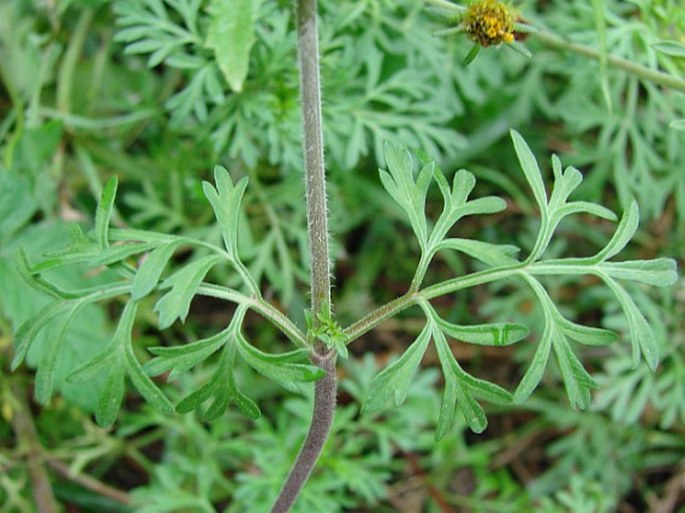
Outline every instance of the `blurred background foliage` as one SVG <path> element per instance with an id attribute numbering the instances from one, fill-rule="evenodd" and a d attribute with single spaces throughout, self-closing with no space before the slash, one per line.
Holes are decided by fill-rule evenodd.
<path id="1" fill-rule="evenodd" d="M 0 513 L 66 511 L 210 512 L 255 510 L 274 495 L 304 433 L 308 411 L 306 396 L 286 396 L 251 374 L 237 377 L 262 403 L 265 417 L 253 422 L 231 413 L 208 425 L 194 415 L 163 417 L 131 396 L 115 430 L 98 429 L 89 417 L 95 395 L 64 382 L 64 375 L 106 344 L 119 303 L 91 307 L 74 325 L 56 374 L 61 394 L 48 409 L 31 405 L 31 371 L 9 375 L 13 330 L 45 304 L 46 298 L 23 283 L 12 263 L 19 246 L 33 256 L 64 246 L 73 222 L 90 229 L 102 183 L 116 173 L 121 183 L 116 224 L 220 240 L 200 187 L 216 163 L 225 164 L 235 178 L 250 176 L 239 250 L 270 299 L 301 323 L 307 302 L 306 230 L 301 171 L 299 108 L 291 0 L 249 1 L 254 40 L 242 73 L 239 62 L 227 60 L 216 32 L 231 13 L 217 0 L 13 0 L 0 3 L 0 366 Z M 668 125 L 685 117 L 685 97 L 584 57 L 548 47 L 532 35 L 526 43 L 534 58 L 488 48 L 466 69 L 461 63 L 471 43 L 432 36 L 440 27 L 415 0 L 320 1 L 323 87 L 337 314 L 344 325 L 406 290 L 418 255 L 398 210 L 376 178 L 382 143 L 388 138 L 428 152 L 448 171 L 464 166 L 479 177 L 478 192 L 504 194 L 511 203 L 506 215 L 461 226 L 461 236 L 530 247 L 536 221 L 506 133 L 512 127 L 523 133 L 539 159 L 553 152 L 585 173 L 581 195 L 618 210 L 634 195 L 642 216 L 641 230 L 630 250 L 635 257 L 669 256 L 685 260 L 685 132 Z M 373 374 L 420 330 L 410 312 L 364 337 L 344 371 L 336 432 L 296 511 L 517 512 L 685 512 L 685 281 L 673 289 L 662 292 L 632 291 L 662 342 L 662 362 L 656 375 L 643 366 L 633 369 L 626 345 L 587 349 L 584 358 L 602 380 L 590 412 L 579 414 L 567 408 L 559 375 L 549 374 L 544 387 L 525 406 L 491 408 L 491 428 L 478 438 L 458 424 L 444 442 L 432 442 L 438 407 L 436 360 L 430 353 L 403 409 L 364 415 L 358 408 Z M 661 41 L 685 41 L 685 10 L 680 0 L 516 1 L 520 17 L 557 35 L 681 77 L 685 75 L 685 58 L 655 50 Z M 529 293 L 504 285 L 480 288 L 438 304 L 446 319 L 537 319 Z M 172 345 L 206 336 L 228 313 L 209 299 L 194 303 L 188 322 L 159 334 L 154 329 L 153 298 L 142 303 L 136 340 L 143 362 L 147 345 Z M 625 332 L 625 328 L 596 282 L 557 281 L 554 299 L 575 316 Z M 533 347 L 524 345 L 456 354 L 465 365 L 506 386 L 520 376 Z M 576 254 L 599 246 L 586 238 L 583 218 L 561 225 L 566 241 L 550 249 L 562 256 L 571 243 Z M 29 492 L 43 478 L 54 492 L 56 509 L 37 509 Z M 462 272 L 470 263 L 447 254 L 428 281 Z M 167 386 L 169 396 L 183 396 L 212 372 L 208 369 Z M 248 326 L 264 346 L 278 344 L 278 336 L 255 319 Z M 84 280 L 84 270 L 76 268 L 58 278 L 65 286 Z M 29 365 L 41 358 L 40 342 L 29 353 Z"/>

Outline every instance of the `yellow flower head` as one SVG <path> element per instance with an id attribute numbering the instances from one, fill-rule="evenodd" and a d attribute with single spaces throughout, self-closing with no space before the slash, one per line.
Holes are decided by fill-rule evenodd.
<path id="1" fill-rule="evenodd" d="M 509 8 L 500 1 L 496 0 L 477 0 L 471 2 L 464 14 L 462 23 L 467 33 L 471 39 L 484 47 L 492 45 L 498 45 L 502 43 L 512 43 L 514 40 L 514 18 Z"/>

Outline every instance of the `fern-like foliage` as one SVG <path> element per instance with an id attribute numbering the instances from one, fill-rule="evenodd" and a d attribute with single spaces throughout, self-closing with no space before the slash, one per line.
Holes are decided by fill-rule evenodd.
<path id="1" fill-rule="evenodd" d="M 242 161 L 250 167 L 265 161 L 287 172 L 301 168 L 298 93 L 292 8 L 274 0 L 225 2 L 201 0 L 117 0 L 114 5 L 119 30 L 115 39 L 126 44 L 126 54 L 145 56 L 148 67 L 165 67 L 177 71 L 176 80 L 180 79 L 175 93 L 166 103 L 172 126 L 181 131 L 199 132 L 211 141 L 216 152 Z M 321 4 L 322 79 L 326 101 L 324 105 L 326 135 L 330 148 L 330 160 L 335 168 L 352 169 L 366 156 L 382 157 L 382 143 L 389 138 L 399 138 L 404 144 L 421 147 L 433 155 L 453 156 L 466 142 L 449 124 L 464 110 L 455 75 L 458 71 L 440 59 L 442 40 L 431 37 L 420 4 L 406 0 L 389 4 L 380 0 L 344 5 L 328 0 Z"/>
<path id="2" fill-rule="evenodd" d="M 622 217 L 612 238 L 594 256 L 574 258 L 544 258 L 545 253 L 560 221 L 569 215 L 587 214 L 614 221 L 617 217 L 604 207 L 590 202 L 568 200 L 582 182 L 582 174 L 572 166 L 563 170 L 559 158 L 553 157 L 554 185 L 551 194 L 547 194 L 539 167 L 529 147 L 518 133 L 511 132 L 517 156 L 540 212 L 541 223 L 535 244 L 525 259 L 517 259 L 518 248 L 490 244 L 479 241 L 446 237 L 452 226 L 464 216 L 499 212 L 505 208 L 505 201 L 494 197 L 468 199 L 476 180 L 470 172 L 463 170 L 456 172 L 451 188 L 440 169 L 425 156 L 417 173 L 410 151 L 394 144 L 386 145 L 387 171 L 380 170 L 382 184 L 403 209 L 421 248 L 421 258 L 409 295 L 412 302 L 421 305 L 427 321 L 420 335 L 401 357 L 381 372 L 374 380 L 366 407 L 372 409 L 382 408 L 390 402 L 402 403 L 411 379 L 432 339 L 435 345 L 445 379 L 445 393 L 436 435 L 439 439 L 449 431 L 458 404 L 470 428 L 479 433 L 487 426 L 486 414 L 476 399 L 481 398 L 497 403 L 525 400 L 539 384 L 551 355 L 555 356 L 571 405 L 583 409 L 589 407 L 591 390 L 598 386 L 574 352 L 574 344 L 603 345 L 616 341 L 617 335 L 609 330 L 581 325 L 566 318 L 552 299 L 543 281 L 544 276 L 594 275 L 605 283 L 623 310 L 632 342 L 634 367 L 643 358 L 649 368 L 654 371 L 659 361 L 659 347 L 649 324 L 622 283 L 627 281 L 662 286 L 673 284 L 676 278 L 675 261 L 663 258 L 617 262 L 612 260 L 628 243 L 636 230 L 639 216 L 636 203 L 632 202 Z M 528 335 L 528 328 L 517 323 L 507 323 L 459 326 L 445 321 L 430 304 L 430 299 L 477 285 L 515 277 L 532 290 L 543 312 L 544 327 L 533 358 L 513 395 L 496 385 L 472 376 L 462 369 L 449 348 L 448 337 L 466 343 L 497 346 L 517 343 Z M 459 251 L 485 264 L 484 270 L 422 288 L 425 272 L 435 254 L 448 249 Z M 425 211 L 426 193 L 432 181 L 438 185 L 444 201 L 443 211 L 435 222 L 428 220 Z"/>
<path id="3" fill-rule="evenodd" d="M 306 350 L 301 348 L 283 354 L 268 354 L 250 345 L 241 330 L 246 312 L 251 308 L 268 318 L 276 317 L 285 334 L 298 346 L 305 346 L 304 336 L 287 318 L 263 300 L 258 286 L 238 255 L 238 228 L 242 197 L 247 185 L 246 177 L 235 184 L 225 169 L 216 167 L 214 184 L 204 183 L 204 192 L 215 214 L 224 244 L 218 245 L 191 238 L 140 230 L 109 228 L 117 187 L 115 177 L 107 183 L 97 209 L 94 231 L 86 237 L 79 229 L 74 229 L 71 243 L 66 249 L 46 255 L 40 262 L 31 263 L 23 252 L 19 252 L 18 267 L 27 282 L 52 297 L 53 301 L 23 324 L 16 333 L 16 350 L 12 366 L 15 370 L 24 360 L 37 334 L 51 323 L 56 323 L 56 329 L 47 346 L 43 348 L 37 371 L 36 399 L 43 404 L 49 402 L 55 387 L 54 371 L 61 351 L 68 340 L 69 327 L 86 305 L 125 295 L 126 303 L 111 342 L 92 358 L 72 371 L 67 380 L 76 383 L 85 383 L 100 375 L 106 375 L 106 383 L 101 391 L 95 413 L 97 421 L 106 427 L 115 422 L 125 394 L 127 377 L 144 398 L 159 411 L 169 413 L 175 408 L 150 377 L 170 371 L 172 378 L 194 367 L 214 354 L 219 354 L 219 362 L 210 380 L 175 406 L 178 412 L 190 412 L 211 398 L 214 400 L 203 415 L 210 420 L 219 417 L 231 403 L 248 417 L 255 418 L 261 415 L 258 406 L 238 388 L 233 377 L 233 369 L 239 360 L 291 390 L 298 382 L 317 380 L 322 374 L 321 369 L 306 363 Z M 142 365 L 134 353 L 133 332 L 138 306 L 154 291 L 161 293 L 153 308 L 159 315 L 159 329 L 166 329 L 179 320 L 184 322 L 189 312 L 191 302 L 198 294 L 235 302 L 238 306 L 228 326 L 219 333 L 183 346 L 151 348 L 155 358 Z M 118 273 L 119 279 L 93 287 L 69 291 L 43 277 L 42 273 L 76 263 L 110 267 Z M 205 282 L 208 272 L 216 266 L 228 266 L 242 284 L 237 288 L 225 287 Z M 193 259 L 164 278 L 163 273 L 176 252 L 189 247 L 195 249 Z M 131 266 L 131 258 L 144 256 L 139 266 Z"/>

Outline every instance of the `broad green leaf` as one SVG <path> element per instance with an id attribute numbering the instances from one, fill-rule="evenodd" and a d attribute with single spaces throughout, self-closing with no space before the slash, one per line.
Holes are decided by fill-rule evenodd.
<path id="1" fill-rule="evenodd" d="M 678 119 L 680 120 L 675 120 L 670 123 L 668 127 L 681 131 L 685 131 L 685 119 Z"/>
<path id="2" fill-rule="evenodd" d="M 467 239 L 452 238 L 443 240 L 433 247 L 435 252 L 446 249 L 450 249 L 462 252 L 490 266 L 494 267 L 515 265 L 518 261 L 513 257 L 521 250 L 515 246 L 509 245 L 497 245 L 479 241 Z"/>
<path id="3" fill-rule="evenodd" d="M 15 371 L 25 358 L 28 351 L 37 334 L 52 320 L 56 317 L 62 315 L 72 307 L 71 303 L 61 300 L 56 300 L 40 310 L 21 325 L 15 335 L 15 355 L 12 361 L 11 370 Z"/>
<path id="4" fill-rule="evenodd" d="M 108 232 L 118 185 L 118 180 L 116 176 L 112 176 L 108 181 L 103 189 L 101 197 L 96 210 L 95 227 L 96 238 L 101 248 L 106 248 L 109 244 Z"/>
<path id="5" fill-rule="evenodd" d="M 604 262 L 598 266 L 602 271 L 611 277 L 617 279 L 634 281 L 660 287 L 672 285 L 677 281 L 677 272 L 676 263 L 673 259 L 663 258 L 648 260 L 636 260 L 617 262 Z"/>
<path id="6" fill-rule="evenodd" d="M 497 323 L 481 325 L 459 325 L 450 323 L 436 315 L 431 318 L 444 333 L 457 340 L 474 344 L 488 346 L 503 346 L 510 345 L 519 341 L 526 337 L 530 332 L 527 326 L 515 323 Z"/>
<path id="7" fill-rule="evenodd" d="M 627 318 L 633 351 L 633 366 L 636 367 L 639 363 L 639 356 L 641 351 L 647 364 L 652 371 L 655 371 L 659 361 L 659 347 L 654 334 L 651 328 L 645 318 L 639 310 L 630 296 L 623 287 L 610 277 L 603 277 L 605 281 L 615 294 Z"/>
<path id="8" fill-rule="evenodd" d="M 657 51 L 666 55 L 672 56 L 674 57 L 685 58 L 685 43 L 673 40 L 663 40 L 650 46 Z"/>
<path id="9" fill-rule="evenodd" d="M 192 343 L 174 347 L 153 347 L 148 349 L 150 352 L 158 357 L 148 362 L 144 365 L 144 369 L 148 374 L 153 376 L 158 375 L 169 370 L 173 370 L 171 378 L 175 375 L 183 372 L 193 367 L 210 356 L 223 346 L 227 341 L 231 333 L 232 328 L 230 327 L 210 337 Z"/>
<path id="10" fill-rule="evenodd" d="M 638 226 L 639 220 L 639 214 L 637 202 L 633 200 L 623 215 L 615 232 L 608 244 L 600 251 L 588 260 L 595 262 L 602 262 L 609 259 L 619 253 L 628 243 L 632 238 Z"/>
<path id="11" fill-rule="evenodd" d="M 104 387 L 99 398 L 95 413 L 96 420 L 99 425 L 103 427 L 108 427 L 114 424 L 122 404 L 125 392 L 125 369 L 122 362 L 117 361 L 118 365 L 114 365 L 109 369 L 109 373 Z"/>
<path id="12" fill-rule="evenodd" d="M 532 190 L 537 203 L 544 218 L 547 212 L 547 196 L 542 176 L 536 160 L 531 150 L 523 138 L 518 132 L 511 130 L 510 132 L 514 145 L 515 151 L 525 176 Z"/>
<path id="13" fill-rule="evenodd" d="M 209 7 L 210 19 L 206 44 L 207 48 L 213 50 L 215 59 L 226 81 L 234 92 L 240 92 L 249 70 L 250 51 L 255 41 L 254 24 L 261 0 L 211 0 Z"/>
<path id="14" fill-rule="evenodd" d="M 616 341 L 619 336 L 614 332 L 609 330 L 585 326 L 574 323 L 564 318 L 560 318 L 559 327 L 567 337 L 577 342 L 585 345 L 596 346 L 608 345 Z"/>
<path id="15" fill-rule="evenodd" d="M 131 295 L 132 299 L 137 300 L 143 298 L 153 290 L 158 283 L 162 273 L 168 262 L 180 244 L 180 240 L 156 248 L 148 254 L 140 267 L 133 280 L 131 288 Z"/>
<path id="16" fill-rule="evenodd" d="M 282 354 L 271 354 L 265 353 L 250 344 L 241 334 L 237 332 L 237 348 L 241 358 L 259 373 L 276 382 L 287 389 L 296 391 L 296 383 L 316 381 L 325 375 L 325 371 L 315 365 L 296 363 L 292 363 L 294 358 L 301 359 L 307 350 L 297 350 Z"/>
<path id="17" fill-rule="evenodd" d="M 31 186 L 28 176 L 18 174 L 10 172 L 2 172 L 0 175 L 0 242 L 4 239 L 8 238 L 17 230 L 29 221 L 38 208 L 38 204 L 34 196 L 31 192 Z"/>
<path id="18" fill-rule="evenodd" d="M 405 351 L 399 358 L 374 377 L 369 386 L 368 396 L 363 405 L 362 410 L 366 412 L 372 412 L 377 411 L 392 403 L 397 406 L 403 403 L 407 395 L 412 378 L 415 373 L 426 350 L 431 337 L 430 324 L 426 325 L 417 338 Z"/>
<path id="19" fill-rule="evenodd" d="M 248 181 L 247 177 L 243 178 L 234 186 L 229 173 L 226 169 L 220 166 L 215 166 L 214 173 L 216 188 L 207 182 L 203 182 L 203 190 L 213 209 L 220 228 L 226 249 L 232 259 L 238 260 L 237 240 L 238 223 L 242 200 Z"/>
<path id="20" fill-rule="evenodd" d="M 222 260 L 218 255 L 208 255 L 188 264 L 167 278 L 161 285 L 161 289 L 172 288 L 155 305 L 154 310 L 159 313 L 159 329 L 164 329 L 172 325 L 175 320 L 179 319 L 184 322 L 188 314 L 191 302 L 199 286 L 207 273 L 211 268 Z"/>

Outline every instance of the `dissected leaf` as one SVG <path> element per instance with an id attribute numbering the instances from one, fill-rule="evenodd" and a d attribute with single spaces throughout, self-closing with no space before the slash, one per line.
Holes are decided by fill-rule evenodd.
<path id="1" fill-rule="evenodd" d="M 159 313 L 159 329 L 164 329 L 172 325 L 175 320 L 179 319 L 184 322 L 189 311 L 190 304 L 206 274 L 211 268 L 222 260 L 220 256 L 214 255 L 208 255 L 186 265 L 167 278 L 161 285 L 162 289 L 171 288 L 155 305 L 154 310 Z"/>
<path id="2" fill-rule="evenodd" d="M 491 346 L 504 346 L 513 344 L 525 338 L 530 332 L 529 328 L 524 325 L 516 323 L 498 323 L 479 325 L 459 325 L 448 322 L 436 315 L 431 317 L 442 332 L 457 340 L 473 344 Z"/>
<path id="3" fill-rule="evenodd" d="M 656 370 L 659 360 L 659 347 L 653 332 L 645 318 L 639 310 L 630 296 L 623 287 L 614 280 L 608 277 L 604 277 L 604 281 L 608 284 L 616 296 L 627 318 L 633 350 L 633 364 L 636 368 L 639 362 L 641 352 L 644 357 L 647 364 L 652 371 Z"/>
<path id="4" fill-rule="evenodd" d="M 132 282 L 131 289 L 131 297 L 135 300 L 141 299 L 151 292 L 158 283 L 162 273 L 168 262 L 180 244 L 180 241 L 163 245 L 156 248 L 147 255 L 144 261 L 139 268 Z"/>
<path id="5" fill-rule="evenodd" d="M 228 328 L 210 337 L 188 344 L 172 347 L 152 347 L 147 350 L 158 357 L 146 363 L 143 367 L 148 374 L 155 376 L 167 371 L 172 370 L 171 378 L 173 379 L 174 375 L 181 373 L 193 367 L 210 356 L 227 343 L 233 329 L 230 325 Z"/>
<path id="6" fill-rule="evenodd" d="M 104 427 L 108 427 L 114 424 L 122 404 L 125 392 L 125 369 L 123 365 L 114 365 L 109 370 L 108 376 L 98 401 L 95 413 L 96 420 L 99 425 Z"/>
<path id="7" fill-rule="evenodd" d="M 534 196 L 542 214 L 544 219 L 547 212 L 547 196 L 541 173 L 536 160 L 531 150 L 523 138 L 518 132 L 511 130 L 510 134 L 513 141 L 516 153 L 525 176 L 533 192 Z"/>
<path id="8" fill-rule="evenodd" d="M 96 238 L 101 248 L 106 248 L 109 244 L 108 232 L 118 185 L 118 180 L 116 176 L 112 176 L 108 181 L 104 187 L 96 210 L 95 227 Z"/>
<path id="9" fill-rule="evenodd" d="M 639 220 L 639 212 L 637 203 L 634 199 L 625 211 L 613 236 L 606 246 L 590 259 L 595 262 L 601 262 L 610 259 L 621 251 L 628 243 L 632 238 L 638 226 Z"/>
<path id="10" fill-rule="evenodd" d="M 247 363 L 259 373 L 276 382 L 287 389 L 296 391 L 296 383 L 316 381 L 325 375 L 325 371 L 314 365 L 298 363 L 292 363 L 299 360 L 306 354 L 306 350 L 297 350 L 281 354 L 271 354 L 265 353 L 250 344 L 241 334 L 237 332 L 237 348 L 240 355 Z"/>
<path id="11" fill-rule="evenodd" d="M 220 227 L 226 250 L 233 260 L 238 260 L 237 239 L 238 223 L 242 200 L 248 181 L 247 177 L 243 178 L 234 186 L 230 175 L 226 169 L 220 166 L 215 166 L 214 173 L 216 188 L 207 182 L 203 182 L 203 190 L 213 209 Z"/>
<path id="12" fill-rule="evenodd" d="M 373 412 L 381 409 L 392 403 L 397 406 L 403 403 L 408 392 L 412 377 L 415 373 L 426 350 L 431 337 L 431 326 L 427 324 L 416 339 L 399 358 L 374 377 L 369 386 L 368 396 L 363 405 L 362 410 L 368 412 Z"/>
<path id="13" fill-rule="evenodd" d="M 650 260 L 636 260 L 617 262 L 605 262 L 599 265 L 602 272 L 616 279 L 627 280 L 634 281 L 660 287 L 673 285 L 677 280 L 677 270 L 675 260 L 664 258 L 658 258 Z"/>

